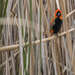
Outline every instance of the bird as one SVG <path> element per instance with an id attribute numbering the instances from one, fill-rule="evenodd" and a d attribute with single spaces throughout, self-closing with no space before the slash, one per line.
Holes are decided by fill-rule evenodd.
<path id="1" fill-rule="evenodd" d="M 62 11 L 59 9 L 58 8 L 55 12 L 54 17 L 50 23 L 51 27 L 50 29 L 50 33 L 51 35 L 56 34 L 58 34 L 59 30 L 60 31 L 63 21 Z M 54 25 L 53 23 L 54 21 Z"/>

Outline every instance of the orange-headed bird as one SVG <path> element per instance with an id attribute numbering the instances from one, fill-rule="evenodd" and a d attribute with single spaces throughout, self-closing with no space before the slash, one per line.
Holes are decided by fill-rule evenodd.
<path id="1" fill-rule="evenodd" d="M 54 21 L 55 22 L 51 27 L 50 31 L 51 35 L 56 34 L 58 33 L 61 28 L 62 22 L 63 24 L 62 12 L 60 9 L 57 9 L 55 13 L 54 18 L 53 17 L 52 22 L 50 22 L 51 25 Z"/>

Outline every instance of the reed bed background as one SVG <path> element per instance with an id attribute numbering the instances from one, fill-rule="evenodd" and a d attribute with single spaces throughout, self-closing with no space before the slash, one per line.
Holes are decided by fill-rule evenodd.
<path id="1" fill-rule="evenodd" d="M 0 0 L 0 75 L 75 75 L 75 0 Z M 50 22 L 51 20 L 54 16 L 55 10 L 58 8 L 62 10 L 63 18 L 63 24 L 57 38 L 55 35 L 51 36 L 49 31 L 50 29 Z M 44 34 L 45 33 L 47 34 Z"/>

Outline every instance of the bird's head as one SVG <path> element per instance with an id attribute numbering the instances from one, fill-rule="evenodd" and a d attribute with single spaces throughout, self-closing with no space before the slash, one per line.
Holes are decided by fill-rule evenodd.
<path id="1" fill-rule="evenodd" d="M 62 11 L 59 9 L 57 9 L 55 13 L 55 17 L 60 17 L 58 18 L 62 19 Z"/>

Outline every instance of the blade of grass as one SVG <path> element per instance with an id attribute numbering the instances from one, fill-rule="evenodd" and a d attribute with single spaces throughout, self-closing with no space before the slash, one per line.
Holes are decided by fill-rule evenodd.
<path id="1" fill-rule="evenodd" d="M 8 0 L 5 1 L 5 4 L 4 4 L 4 0 L 0 0 L 0 17 L 5 17 L 6 16 L 6 10 L 7 10 Z M 0 39 L 1 39 L 1 33 L 3 28 L 3 25 L 0 25 Z M 4 5 L 6 5 L 4 6 Z M 6 7 L 4 8 L 4 7 Z"/>
<path id="2" fill-rule="evenodd" d="M 19 22 L 18 28 L 19 38 L 19 42 L 20 54 L 20 74 L 23 75 L 24 75 L 24 70 L 23 57 L 23 51 L 22 38 L 22 29 L 21 24 L 21 20 L 20 19 L 18 20 Z M 21 1 L 19 0 L 18 9 L 18 14 L 19 18 L 22 18 L 21 17 L 21 3 L 20 5 Z"/>
<path id="3" fill-rule="evenodd" d="M 33 75 L 33 65 L 32 61 L 33 63 L 32 59 L 32 55 L 33 57 L 32 52 L 32 0 L 29 0 L 30 8 L 30 20 L 29 33 L 29 58 L 30 62 L 29 60 L 30 70 L 30 75 Z M 30 56 L 31 56 L 31 57 L 30 58 Z"/>

